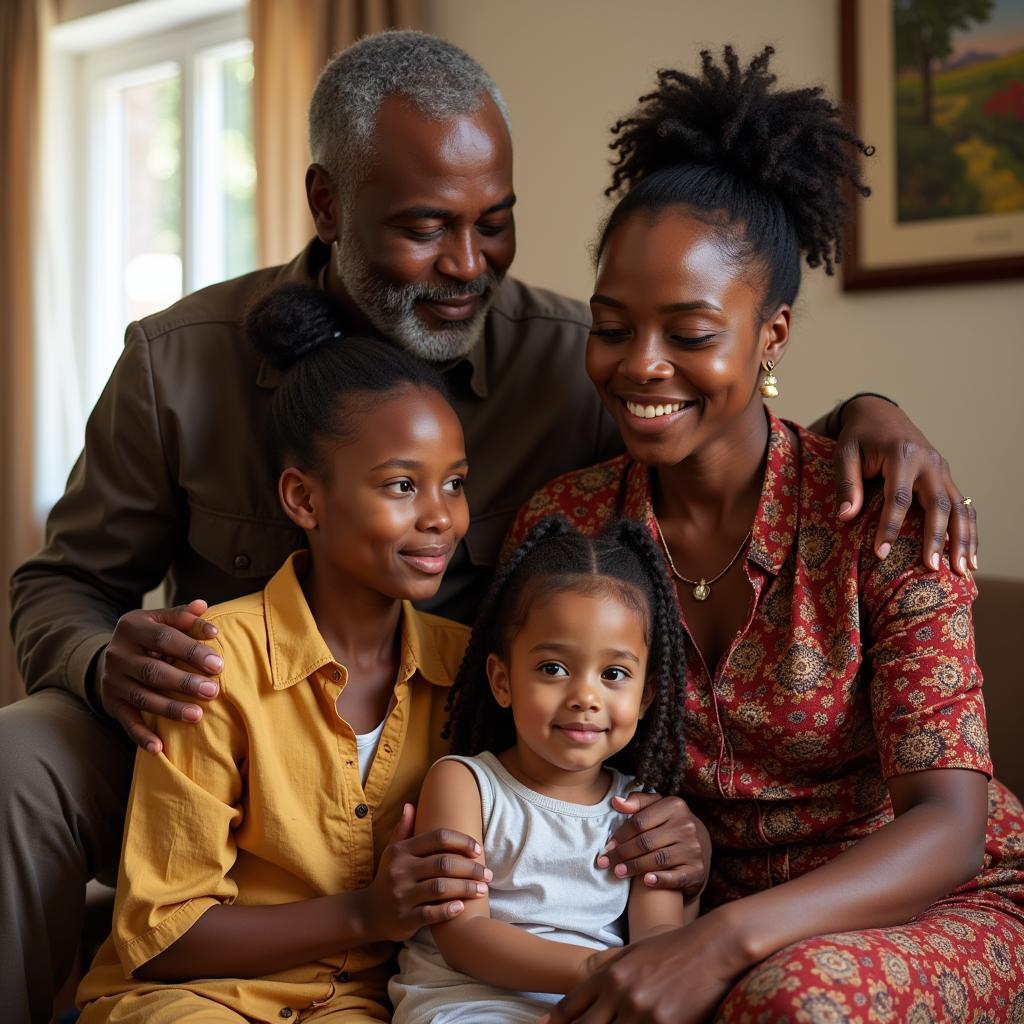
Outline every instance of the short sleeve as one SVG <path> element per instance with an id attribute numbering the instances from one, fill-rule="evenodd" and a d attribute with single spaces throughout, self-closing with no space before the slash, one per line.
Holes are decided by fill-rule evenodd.
<path id="1" fill-rule="evenodd" d="M 877 559 L 870 547 L 875 523 L 865 525 L 861 555 L 861 603 L 866 622 L 865 662 L 871 673 L 870 686 L 873 721 L 884 778 L 936 768 L 967 768 L 992 776 L 980 671 L 975 659 L 971 605 L 978 591 L 972 579 L 954 574 L 944 556 L 939 571 L 929 572 L 921 563 L 922 514 L 916 509 L 907 519 L 886 560 Z"/>
<path id="2" fill-rule="evenodd" d="M 139 750 L 128 806 L 112 936 L 126 975 L 170 947 L 213 905 L 233 902 L 238 888 L 228 874 L 236 859 L 235 831 L 242 822 L 243 765 L 245 760 L 245 730 L 222 677 L 220 697 L 205 703 L 203 719 L 195 724 L 152 718 L 148 720 L 163 742 L 164 750 L 156 755 Z M 206 643 L 219 652 L 217 640 Z"/>

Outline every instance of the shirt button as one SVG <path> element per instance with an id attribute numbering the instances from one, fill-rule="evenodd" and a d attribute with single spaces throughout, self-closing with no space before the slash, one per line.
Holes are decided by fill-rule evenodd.
<path id="1" fill-rule="evenodd" d="M 363 803 L 361 803 L 356 806 L 355 811 L 356 816 L 361 819 L 367 817 L 365 816 L 369 813 L 369 809 L 367 805 Z"/>
<path id="2" fill-rule="evenodd" d="M 294 1015 L 294 1011 L 288 1007 L 283 1007 L 279 1012 L 279 1016 L 284 1019 L 289 1019 Z"/>
<path id="3" fill-rule="evenodd" d="M 234 567 L 239 571 L 248 569 L 251 563 L 248 555 L 241 553 L 234 558 Z"/>

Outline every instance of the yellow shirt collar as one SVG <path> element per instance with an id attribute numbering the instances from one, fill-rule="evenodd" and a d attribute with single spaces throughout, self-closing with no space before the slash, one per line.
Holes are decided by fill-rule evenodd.
<path id="1" fill-rule="evenodd" d="M 271 680 L 274 690 L 285 689 L 308 678 L 323 667 L 333 665 L 343 668 L 334 658 L 318 629 L 302 589 L 299 576 L 308 562 L 309 551 L 297 551 L 291 555 L 268 583 L 264 591 L 264 604 L 270 649 Z M 430 629 L 424 618 L 409 601 L 402 601 L 399 681 L 408 681 L 417 671 L 426 681 L 439 686 L 450 686 L 454 680 L 445 667 Z"/>

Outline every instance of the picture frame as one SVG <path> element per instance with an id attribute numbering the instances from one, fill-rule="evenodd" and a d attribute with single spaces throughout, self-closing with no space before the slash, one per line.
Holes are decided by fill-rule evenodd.
<path id="1" fill-rule="evenodd" d="M 933 285 L 1024 277 L 1024 156 L 1014 179 L 1019 144 L 1024 147 L 1024 95 L 1012 82 L 1003 90 L 993 87 L 1004 69 L 997 54 L 984 66 L 984 51 L 968 50 L 959 64 L 951 61 L 944 81 L 938 61 L 929 61 L 928 88 L 922 88 L 923 75 L 911 67 L 896 75 L 896 4 L 901 1 L 901 59 L 906 59 L 906 10 L 915 0 L 841 0 L 841 66 L 843 102 L 860 138 L 876 149 L 864 162 L 864 175 L 873 192 L 866 200 L 851 193 L 851 215 L 844 241 L 842 280 L 844 290 Z M 986 0 L 1000 14 L 1000 28 L 1020 10 L 1020 32 L 1024 40 L 1024 0 Z M 950 117 L 975 117 L 981 139 L 961 123 L 948 143 L 938 129 L 948 128 Z M 912 102 L 922 109 L 927 98 L 942 115 L 930 124 L 921 112 L 907 113 Z M 1012 69 L 1024 78 L 1024 47 L 1012 57 Z M 1010 189 L 992 199 L 993 186 L 1009 179 Z M 989 93 L 969 92 L 965 82 L 982 83 Z M 960 89 L 968 95 L 951 95 L 951 89 Z M 979 110 L 990 119 L 980 124 Z"/>

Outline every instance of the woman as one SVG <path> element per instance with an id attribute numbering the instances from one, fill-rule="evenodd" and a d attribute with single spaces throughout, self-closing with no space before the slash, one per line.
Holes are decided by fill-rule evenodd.
<path id="1" fill-rule="evenodd" d="M 550 1021 L 702 1021 L 716 1011 L 722 1021 L 855 1021 L 1008 1020 L 1024 1013 L 1024 813 L 1014 796 L 992 782 L 970 615 L 975 586 L 943 561 L 933 574 L 920 565 L 920 517 L 916 509 L 893 544 L 876 555 L 871 546 L 883 496 L 855 523 L 838 521 L 832 498 L 831 442 L 767 414 L 761 397 L 778 391 L 776 371 L 788 344 L 802 252 L 811 267 L 838 261 L 846 182 L 862 193 L 856 155 L 870 153 L 817 90 L 773 91 L 768 48 L 745 68 L 728 47 L 721 67 L 705 52 L 700 77 L 667 70 L 633 115 L 615 125 L 617 160 L 610 192 L 626 190 L 601 235 L 586 368 L 625 439 L 626 456 L 558 479 L 536 494 L 517 520 L 513 542 L 539 517 L 560 511 L 588 533 L 616 514 L 646 521 L 674 576 L 687 642 L 685 796 L 712 834 L 714 855 L 704 914 L 693 926 L 640 943 L 621 954 L 550 1013 Z"/>

